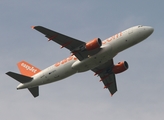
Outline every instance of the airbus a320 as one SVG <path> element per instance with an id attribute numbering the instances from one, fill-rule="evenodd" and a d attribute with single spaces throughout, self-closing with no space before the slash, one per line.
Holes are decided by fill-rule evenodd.
<path id="1" fill-rule="evenodd" d="M 17 89 L 22 89 L 27 88 L 31 93 L 35 97 L 39 96 L 39 86 L 42 85 L 58 81 L 70 76 L 76 73 L 83 72 L 90 70 L 94 72 L 94 75 L 98 75 L 103 83 L 105 88 L 109 90 L 112 96 L 117 90 L 116 79 L 115 75 L 123 72 L 128 69 L 128 64 L 126 61 L 122 61 L 117 64 L 114 64 L 113 59 L 117 54 L 126 49 L 144 40 L 152 34 L 154 30 L 151 26 L 146 26 L 138 25 L 125 30 L 108 38 L 103 41 L 102 42 L 100 38 L 96 38 L 86 43 L 84 42 L 62 34 L 51 30 L 41 26 L 33 26 L 32 28 L 42 33 L 47 37 L 49 41 L 53 41 L 61 45 L 61 48 L 66 48 L 71 51 L 71 55 L 63 60 L 43 70 L 41 70 L 25 61 L 20 61 L 17 65 L 20 71 L 20 74 L 9 71 L 9 72 L 5 73 L 21 83 L 17 87 Z"/>

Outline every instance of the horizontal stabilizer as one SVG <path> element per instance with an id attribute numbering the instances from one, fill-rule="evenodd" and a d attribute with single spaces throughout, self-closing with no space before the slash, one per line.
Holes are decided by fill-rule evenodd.
<path id="1" fill-rule="evenodd" d="M 39 95 L 39 87 L 37 86 L 38 87 L 28 88 L 28 89 L 34 97 L 40 96 Z"/>
<path id="2" fill-rule="evenodd" d="M 33 78 L 31 77 L 25 76 L 17 73 L 11 72 L 9 72 L 5 73 L 19 82 L 22 83 L 26 83 L 32 81 Z"/>

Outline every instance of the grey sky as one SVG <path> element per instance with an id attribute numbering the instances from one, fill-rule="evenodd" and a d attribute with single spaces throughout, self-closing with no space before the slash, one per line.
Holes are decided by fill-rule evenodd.
<path id="1" fill-rule="evenodd" d="M 53 119 L 70 120 L 98 120 L 102 119 L 119 120 L 164 120 L 163 110 L 164 112 L 164 77 L 163 72 L 164 62 L 164 57 L 163 53 L 164 49 L 163 44 L 164 19 L 163 10 L 164 1 L 145 0 L 131 1 L 132 0 L 116 1 L 116 2 L 109 0 L 99 1 L 89 0 L 78 1 L 74 0 L 70 1 L 53 0 L 45 1 L 41 0 L 37 2 L 33 2 L 32 0 L 25 1 L 17 0 L 18 1 L 0 0 L 0 42 L 1 40 L 0 49 L 1 58 L 0 61 L 1 65 L 0 74 L 1 78 L 0 91 L 1 100 L 0 101 L 0 119 L 5 120 L 16 120 L 20 119 L 27 120 L 49 120 Z M 124 60 L 128 62 L 130 67 L 127 71 L 116 76 L 117 80 L 118 91 L 112 98 L 107 90 L 103 90 L 103 84 L 99 82 L 99 78 L 92 76 L 95 74 L 90 71 L 83 73 L 77 74 L 58 82 L 40 87 L 40 96 L 34 99 L 28 90 L 21 90 L 17 91 L 16 87 L 19 83 L 6 75 L 4 74 L 9 71 L 19 72 L 17 68 L 16 63 L 22 60 L 25 60 L 30 63 L 41 69 L 43 69 L 61 60 L 69 55 L 71 53 L 66 49 L 60 49 L 59 45 L 53 42 L 48 42 L 45 36 L 30 28 L 33 25 L 40 25 L 86 42 L 96 37 L 103 39 L 105 39 L 125 29 L 139 24 L 152 26 L 156 30 L 148 39 L 137 45 L 118 54 L 114 59 L 115 63 Z"/>

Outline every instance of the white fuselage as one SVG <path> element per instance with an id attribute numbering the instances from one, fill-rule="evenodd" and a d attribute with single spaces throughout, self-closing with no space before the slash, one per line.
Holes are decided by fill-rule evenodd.
<path id="1" fill-rule="evenodd" d="M 142 41 L 148 37 L 153 31 L 153 29 L 152 27 L 144 26 L 135 26 L 119 33 L 103 41 L 102 42 L 101 51 L 100 51 L 96 54 L 92 56 L 88 55 L 88 58 L 85 59 L 81 61 L 78 60 L 74 55 L 67 58 L 53 65 L 34 75 L 32 81 L 27 83 L 22 83 L 18 85 L 17 89 L 29 88 L 45 84 L 61 80 L 76 73 L 80 72 L 84 72 L 92 69 L 106 62 L 111 59 L 115 56 L 120 52 Z"/>

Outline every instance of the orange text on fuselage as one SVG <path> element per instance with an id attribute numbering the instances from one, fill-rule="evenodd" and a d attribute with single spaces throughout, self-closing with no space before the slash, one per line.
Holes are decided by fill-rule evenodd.
<path id="1" fill-rule="evenodd" d="M 122 36 L 122 32 L 119 33 L 103 41 L 102 44 L 105 44 L 109 42 L 118 38 Z"/>
<path id="2" fill-rule="evenodd" d="M 66 63 L 72 60 L 76 60 L 78 59 L 74 56 L 71 56 L 55 64 L 56 68 L 57 67 Z"/>

